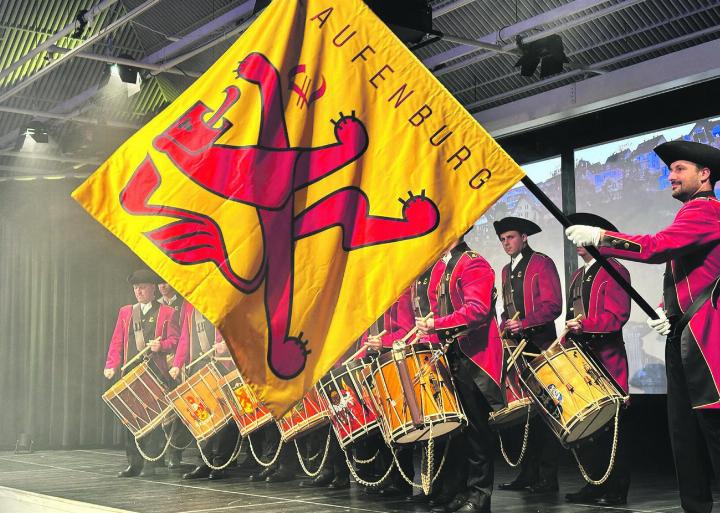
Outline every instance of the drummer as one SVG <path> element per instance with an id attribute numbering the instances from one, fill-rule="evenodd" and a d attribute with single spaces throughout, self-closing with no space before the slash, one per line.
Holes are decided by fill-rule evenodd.
<path id="1" fill-rule="evenodd" d="M 583 347 L 592 352 L 608 371 L 625 396 L 629 394 L 628 379 L 628 361 L 622 334 L 622 328 L 630 317 L 630 296 L 595 260 L 583 246 L 575 250 L 585 263 L 571 277 L 567 302 L 567 317 L 566 326 L 570 330 L 568 338 L 577 341 Z M 613 470 L 605 483 L 599 486 L 588 483 L 577 492 L 566 494 L 566 501 L 576 503 L 592 503 L 610 507 L 626 504 L 630 478 L 630 472 L 625 429 L 621 418 L 619 426 L 619 434 Z M 578 449 L 578 458 L 596 481 L 604 474 L 612 447 L 611 431 L 604 431 L 589 444 Z M 602 217 L 587 213 L 578 213 L 567 216 L 573 224 L 597 226 L 615 232 L 619 231 L 614 225 Z M 612 266 L 630 283 L 629 271 L 615 259 L 608 259 Z M 582 316 L 581 320 L 574 320 L 578 315 Z"/>
<path id="2" fill-rule="evenodd" d="M 127 280 L 132 286 L 137 303 L 120 307 L 116 325 L 109 346 L 104 372 L 104 376 L 109 380 L 113 379 L 121 368 L 148 345 L 152 354 L 151 361 L 154 368 L 162 378 L 169 379 L 165 354 L 174 350 L 177 344 L 178 328 L 173 319 L 174 309 L 156 302 L 157 284 L 161 282 L 161 278 L 148 269 L 140 269 L 132 273 Z M 131 477 L 139 475 L 145 477 L 154 475 L 154 464 L 144 461 L 136 446 L 134 437 L 128 429 L 126 439 L 126 453 L 129 466 L 119 473 L 117 477 Z M 160 451 L 161 445 L 160 440 L 162 433 L 159 428 L 144 437 L 145 447 L 155 453 Z"/>
<path id="3" fill-rule="evenodd" d="M 182 449 L 176 448 L 185 446 L 190 441 L 192 441 L 192 436 L 179 418 L 172 421 L 175 426 L 173 433 L 173 446 L 168 447 L 167 454 L 167 466 L 169 470 L 179 470 L 183 468 L 182 461 Z M 180 327 L 182 323 L 181 316 L 181 311 L 185 302 L 182 298 L 169 283 L 163 281 L 157 285 L 161 296 L 157 299 L 158 303 L 171 307 L 175 313 L 173 320 Z"/>
<path id="4" fill-rule="evenodd" d="M 541 228 L 531 221 L 516 217 L 507 217 L 493 223 L 496 233 L 505 251 L 510 257 L 510 261 L 502 270 L 502 293 L 504 309 L 501 315 L 501 332 L 519 342 L 522 338 L 527 341 L 526 351 L 536 353 L 547 348 L 557 337 L 554 322 L 562 313 L 562 295 L 560 281 L 556 266 L 550 257 L 534 250 L 529 246 L 528 237 L 541 232 Z M 498 485 L 501 490 L 529 490 L 535 493 L 558 491 L 558 460 L 561 453 L 561 447 L 551 430 L 537 416 L 530 420 L 530 431 L 525 456 L 521 464 L 520 474 L 512 481 Z"/>
<path id="5" fill-rule="evenodd" d="M 407 288 L 401 295 L 380 318 L 375 321 L 362 337 L 362 342 L 367 350 L 357 358 L 366 356 L 375 357 L 391 349 L 394 342 L 403 338 L 414 325 L 414 318 L 410 300 L 410 288 Z M 366 460 L 377 454 L 375 469 L 369 464 L 358 466 L 358 470 L 368 481 L 375 481 L 375 474 L 383 475 L 385 471 L 393 462 L 392 453 L 379 433 L 374 433 L 355 444 L 356 456 L 358 460 Z M 366 492 L 371 494 L 376 492 L 379 496 L 388 498 L 401 497 L 409 500 L 413 494 L 412 486 L 405 481 L 397 468 L 394 468 L 385 482 L 380 484 L 378 488 L 366 488 Z M 396 448 L 395 456 L 409 480 L 414 478 L 413 459 L 413 447 L 409 445 L 401 445 Z"/>
<path id="6" fill-rule="evenodd" d="M 445 487 L 433 502 L 432 512 L 489 513 L 494 474 L 494 436 L 488 425 L 488 412 L 504 407 L 505 400 L 501 384 L 503 371 L 503 351 L 494 311 L 494 272 L 486 260 L 471 250 L 462 238 L 455 242 L 432 268 L 428 279 L 415 286 L 418 302 L 427 299 L 432 315 L 416 318 L 416 326 L 422 335 L 450 343 L 447 356 L 458 394 L 468 419 L 468 426 L 463 435 L 453 438 L 448 456 L 449 461 L 458 462 L 467 461 L 467 466 L 453 465 L 443 483 L 459 485 L 459 491 L 452 497 Z"/>
<path id="7" fill-rule="evenodd" d="M 223 360 L 217 366 L 222 373 L 236 368 L 228 352 L 226 344 L 218 330 L 213 326 L 211 322 L 189 303 L 185 301 L 182 308 L 182 326 L 173 365 L 169 372 L 173 379 L 178 379 L 181 375 L 181 369 L 214 348 L 214 356 Z M 230 421 L 222 429 L 203 444 L 202 450 L 213 466 L 221 467 L 225 465 L 231 457 L 239 435 L 239 431 L 236 422 Z M 225 470 L 213 470 L 201 459 L 199 464 L 191 471 L 183 475 L 183 479 L 194 479 L 207 478 L 213 480 L 225 479 L 226 475 Z M 188 376 L 208 362 L 210 358 L 199 361 L 193 368 L 186 368 Z"/>

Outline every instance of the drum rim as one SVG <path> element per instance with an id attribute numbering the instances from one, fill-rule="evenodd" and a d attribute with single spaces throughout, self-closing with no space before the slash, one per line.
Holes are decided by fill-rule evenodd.
<path id="1" fill-rule="evenodd" d="M 426 342 L 420 342 L 407 345 L 403 348 L 405 358 L 412 355 L 414 353 L 420 353 L 426 351 L 433 351 L 440 348 L 440 344 L 434 344 Z M 382 367 L 394 361 L 393 351 L 391 350 L 380 355 L 375 359 L 374 363 L 376 363 L 378 367 Z"/>

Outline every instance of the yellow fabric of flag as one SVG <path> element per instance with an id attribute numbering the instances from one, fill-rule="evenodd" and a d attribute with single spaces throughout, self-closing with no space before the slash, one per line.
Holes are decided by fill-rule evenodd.
<path id="1" fill-rule="evenodd" d="M 334 365 L 364 330 L 395 301 L 402 291 L 524 174 L 517 165 L 376 16 L 359 0 L 275 0 L 216 63 L 161 113 L 130 138 L 72 195 L 78 202 L 219 327 L 242 374 L 276 417 L 287 410 Z"/>

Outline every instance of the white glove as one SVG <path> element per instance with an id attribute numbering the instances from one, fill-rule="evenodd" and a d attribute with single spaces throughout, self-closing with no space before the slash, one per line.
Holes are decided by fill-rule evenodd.
<path id="1" fill-rule="evenodd" d="M 573 225 L 565 230 L 566 237 L 577 246 L 598 246 L 600 242 L 603 230 L 598 227 L 583 225 Z"/>
<path id="2" fill-rule="evenodd" d="M 670 332 L 670 323 L 664 311 L 660 306 L 655 310 L 658 315 L 658 319 L 648 318 L 646 321 L 649 327 L 657 332 L 660 336 L 667 336 Z"/>

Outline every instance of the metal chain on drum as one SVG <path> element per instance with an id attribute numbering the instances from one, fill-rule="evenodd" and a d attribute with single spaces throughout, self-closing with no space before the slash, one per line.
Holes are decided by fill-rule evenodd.
<path id="1" fill-rule="evenodd" d="M 575 449 L 571 449 L 583 477 L 588 483 L 595 485 L 602 485 L 609 478 L 615 463 L 616 452 L 619 432 L 619 421 L 620 401 L 616 401 L 616 412 L 614 424 L 614 432 L 611 453 L 608 467 L 603 477 L 599 480 L 594 480 L 590 477 L 581 463 L 578 457 Z"/>
<path id="2" fill-rule="evenodd" d="M 218 471 L 224 470 L 226 468 L 236 459 L 240 452 L 244 440 L 238 432 L 236 443 L 231 456 L 226 462 L 226 463 L 220 466 L 215 466 L 209 462 L 204 453 L 198 440 L 197 446 L 203 461 L 211 470 Z"/>
<path id="3" fill-rule="evenodd" d="M 166 442 L 164 447 L 160 454 L 156 457 L 149 457 L 143 450 L 140 446 L 139 442 L 137 438 L 135 438 L 135 444 L 137 448 L 140 455 L 146 460 L 150 462 L 154 462 L 160 460 L 164 456 L 168 449 L 170 445 L 170 440 L 174 431 L 174 424 L 169 437 L 163 432 L 166 436 Z"/>
<path id="4" fill-rule="evenodd" d="M 329 453 L 329 449 L 332 435 L 332 426 L 329 426 L 329 428 L 323 455 L 322 459 L 316 471 L 310 472 L 305 465 L 296 440 L 294 442 L 299 463 L 302 469 L 308 477 L 312 477 L 313 478 L 319 475 L 325 465 L 327 457 Z M 314 458 L 309 458 L 310 461 Z M 315 454 L 315 459 L 317 456 Z"/>
<path id="5" fill-rule="evenodd" d="M 277 460 L 279 456 L 284 443 L 281 438 L 279 441 L 277 450 L 270 462 L 264 462 L 259 458 L 255 452 L 250 434 L 249 433 L 247 437 L 249 444 L 250 450 L 253 457 L 257 463 L 264 467 L 269 467 L 273 465 Z"/>
<path id="6" fill-rule="evenodd" d="M 432 475 L 432 470 L 434 461 L 434 449 L 433 428 L 433 424 L 430 424 L 429 436 L 425 453 L 425 472 L 422 471 L 423 466 L 421 461 L 421 485 L 424 495 L 429 495 L 430 493 L 433 480 Z"/>
<path id="7" fill-rule="evenodd" d="M 383 483 L 388 477 L 390 473 L 395 465 L 395 461 L 391 461 L 389 466 L 387 470 L 383 476 L 378 480 L 374 482 L 366 481 L 360 477 L 350 461 L 347 454 L 347 449 L 345 452 L 345 457 L 346 463 L 352 475 L 354 480 L 359 484 L 363 486 L 370 487 L 376 487 Z"/>
<path id="8" fill-rule="evenodd" d="M 182 447 L 176 446 L 172 441 L 172 434 L 174 433 L 175 425 L 174 421 L 171 423 L 171 435 L 168 437 L 167 431 L 165 427 L 166 424 L 162 424 L 162 428 L 164 433 L 165 433 L 166 437 L 170 442 L 170 448 L 182 451 L 190 447 L 194 440 L 195 439 L 191 439 L 186 446 Z"/>
<path id="9" fill-rule="evenodd" d="M 379 450 L 370 458 L 365 460 L 359 459 L 353 454 L 352 457 L 353 462 L 359 464 L 367 464 L 371 463 L 375 461 L 379 454 Z"/>
<path id="10" fill-rule="evenodd" d="M 498 431 L 498 436 L 501 454 L 508 465 L 513 468 L 517 467 L 522 461 L 527 448 L 527 443 L 528 441 L 531 412 L 530 407 L 528 407 L 528 411 L 526 423 L 525 425 L 523 438 L 522 447 L 519 455 L 517 461 L 513 463 L 510 459 L 505 450 L 502 437 L 500 431 Z"/>

